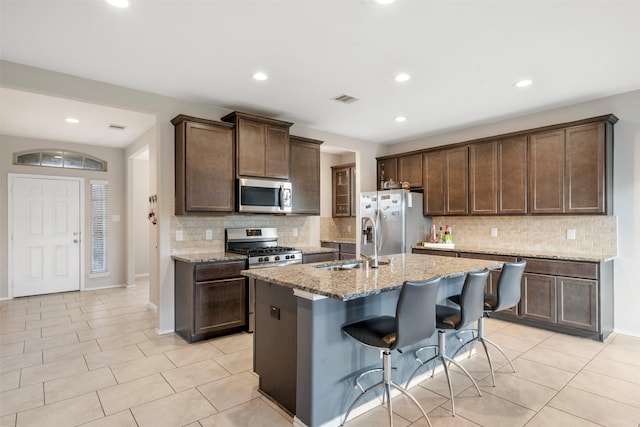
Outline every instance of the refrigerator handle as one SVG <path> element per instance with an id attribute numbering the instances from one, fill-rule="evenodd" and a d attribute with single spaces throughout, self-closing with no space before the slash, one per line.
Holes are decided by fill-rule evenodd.
<path id="1" fill-rule="evenodd" d="M 382 227 L 380 210 L 376 209 L 375 221 L 375 225 L 374 226 L 376 230 L 375 230 L 377 234 L 377 248 L 379 254 L 380 252 L 382 247 L 382 243 L 384 239 L 384 227 Z"/>

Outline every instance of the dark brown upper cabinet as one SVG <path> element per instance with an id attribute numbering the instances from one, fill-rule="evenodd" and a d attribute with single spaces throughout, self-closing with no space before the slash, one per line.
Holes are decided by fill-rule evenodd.
<path id="1" fill-rule="evenodd" d="M 354 187 L 353 183 L 355 179 L 355 164 L 348 164 L 331 167 L 332 173 L 332 217 L 348 217 L 355 216 L 355 205 L 354 201 L 355 195 Z"/>
<path id="2" fill-rule="evenodd" d="M 234 138 L 233 125 L 229 124 L 182 115 L 180 115 L 171 120 L 175 127 L 175 215 L 215 213 L 228 213 L 234 210 L 234 189 L 235 184 L 234 161 Z"/>
<path id="3" fill-rule="evenodd" d="M 497 142 L 493 141 L 469 145 L 469 206 L 471 214 L 480 214 L 484 215 L 497 213 L 498 177 L 498 159 Z"/>
<path id="4" fill-rule="evenodd" d="M 396 157 L 390 158 L 378 159 L 377 162 L 378 190 L 384 190 L 383 186 L 384 182 L 391 180 L 398 181 L 398 158 Z"/>
<path id="5" fill-rule="evenodd" d="M 455 148 L 446 150 L 445 153 L 445 215 L 463 215 L 468 214 L 468 146 L 462 146 Z"/>
<path id="6" fill-rule="evenodd" d="M 290 179 L 292 186 L 293 193 L 292 204 L 292 213 L 297 214 L 316 215 L 320 215 L 320 145 L 324 142 L 316 140 L 290 135 Z"/>
<path id="7" fill-rule="evenodd" d="M 605 120 L 593 123 L 588 123 L 531 135 L 529 147 L 529 169 L 530 213 L 603 214 L 612 211 L 612 125 L 618 120 L 613 116 L 607 116 Z"/>
<path id="8" fill-rule="evenodd" d="M 444 215 L 445 211 L 444 196 L 445 191 L 444 172 L 445 167 L 444 158 L 444 150 L 434 151 L 423 154 L 423 183 L 424 187 L 423 200 L 423 211 L 424 215 Z"/>
<path id="9" fill-rule="evenodd" d="M 528 173 L 527 152 L 527 136 L 517 136 L 509 138 L 502 139 L 497 142 L 498 168 L 498 199 L 497 214 L 527 214 L 527 202 L 528 186 L 527 177 Z"/>
<path id="10" fill-rule="evenodd" d="M 407 156 L 402 156 L 398 158 L 397 180 L 401 182 L 408 182 L 411 188 L 423 188 L 423 181 L 422 154 L 418 153 Z"/>
<path id="11" fill-rule="evenodd" d="M 564 129 L 559 129 L 530 135 L 529 152 L 529 173 L 530 205 L 531 213 L 545 213 L 558 214 L 564 212 Z"/>
<path id="12" fill-rule="evenodd" d="M 611 176 L 605 172 L 610 168 L 604 167 L 607 160 L 611 161 L 612 155 L 611 144 L 606 143 L 610 138 L 606 138 L 606 126 L 604 122 L 566 128 L 565 136 L 565 213 L 607 213 L 607 205 L 606 194 L 611 195 Z M 609 186 L 609 191 L 604 190 Z"/>
<path id="13" fill-rule="evenodd" d="M 485 142 L 469 145 L 469 205 L 470 214 L 477 215 L 504 214 L 525 214 L 527 206 L 527 150 L 526 137 L 522 136 Z"/>
<path id="14" fill-rule="evenodd" d="M 424 205 L 423 210 L 424 215 L 463 215 L 468 213 L 468 146 L 463 146 L 455 148 L 428 152 L 423 155 L 423 182 L 424 190 L 423 201 Z"/>
<path id="15" fill-rule="evenodd" d="M 445 148 L 433 148 L 422 151 L 422 186 L 424 193 L 424 216 L 450 215 L 567 214 L 611 214 L 613 204 L 613 126 L 619 119 L 610 114 L 567 123 L 558 124 L 455 144 Z M 398 181 L 407 181 L 405 170 L 413 169 L 415 153 L 377 158 L 378 178 L 389 176 L 387 170 L 397 171 Z M 410 178 L 412 185 L 417 182 Z"/>
<path id="16" fill-rule="evenodd" d="M 285 179 L 289 179 L 289 166 L 290 146 L 289 129 L 293 123 L 273 119 L 235 111 L 221 118 L 221 120 L 235 124 L 237 153 L 236 164 L 236 174 L 240 177 L 251 177 Z"/>

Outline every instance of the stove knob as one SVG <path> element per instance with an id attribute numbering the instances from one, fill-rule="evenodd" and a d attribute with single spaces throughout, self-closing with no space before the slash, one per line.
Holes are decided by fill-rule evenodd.
<path id="1" fill-rule="evenodd" d="M 263 260 L 263 259 L 261 256 L 259 259 L 258 257 L 258 262 L 262 262 Z"/>
<path id="2" fill-rule="evenodd" d="M 265 262 L 269 261 L 269 257 L 264 257 L 263 261 L 264 259 L 264 263 Z"/>
<path id="3" fill-rule="evenodd" d="M 275 261 L 279 261 L 280 260 L 280 256 L 275 256 Z"/>
<path id="4" fill-rule="evenodd" d="M 291 256 L 287 255 L 285 257 L 286 260 L 290 259 L 290 257 Z"/>

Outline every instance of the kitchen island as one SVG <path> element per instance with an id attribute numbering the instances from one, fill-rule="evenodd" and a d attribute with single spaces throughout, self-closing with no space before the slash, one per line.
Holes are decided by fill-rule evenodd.
<path id="1" fill-rule="evenodd" d="M 293 425 L 314 427 L 339 425 L 348 406 L 358 393 L 353 384 L 356 373 L 382 365 L 377 352 L 363 347 L 343 334 L 341 328 L 343 324 L 369 316 L 385 314 L 394 315 L 399 291 L 404 281 L 427 280 L 437 276 L 443 276 L 438 295 L 439 303 L 445 303 L 447 297 L 460 292 L 466 273 L 486 268 L 499 268 L 502 263 L 493 261 L 407 254 L 399 254 L 380 258 L 383 262 L 379 269 L 367 268 L 360 264 L 353 268 L 335 269 L 336 266 L 352 267 L 355 261 L 345 261 L 292 266 L 284 268 L 246 270 L 241 273 L 255 282 L 256 325 L 254 336 L 254 369 L 260 377 L 260 390 L 295 416 Z M 404 350 L 404 355 L 394 356 L 394 366 L 399 369 L 392 375 L 402 385 L 417 366 L 412 352 L 421 345 L 436 344 L 437 338 L 436 334 L 431 338 Z M 371 399 L 352 412 L 354 416 L 376 405 L 378 401 Z M 455 338 L 451 336 L 450 350 L 456 350 Z M 426 369 L 423 378 L 431 374 Z"/>

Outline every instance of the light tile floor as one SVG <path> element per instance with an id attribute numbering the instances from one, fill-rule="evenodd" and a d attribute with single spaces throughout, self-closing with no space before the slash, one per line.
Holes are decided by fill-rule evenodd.
<path id="1" fill-rule="evenodd" d="M 159 336 L 155 333 L 157 316 L 147 305 L 148 283 L 141 282 L 134 288 L 121 288 L 21 298 L 0 302 L 0 426 L 109 426 L 267 427 L 290 426 L 293 420 L 257 391 L 258 379 L 252 371 L 252 335 L 242 333 L 189 345 L 175 334 Z M 468 380 L 459 373 L 453 374 L 457 416 L 452 418 L 446 382 L 442 373 L 410 389 L 429 414 L 433 426 L 519 426 L 536 427 L 559 426 L 611 426 L 640 427 L 640 338 L 616 335 L 601 343 L 526 327 L 496 320 L 487 320 L 487 335 L 504 348 L 516 367 L 517 373 L 511 372 L 503 358 L 494 352 L 497 387 L 492 387 L 487 363 L 481 351 L 462 362 L 479 383 L 484 397 L 478 397 Z M 404 397 L 394 398 L 395 426 L 425 427 L 427 423 Z M 388 426 L 386 409 L 380 406 L 346 423 L 350 427 Z"/>

